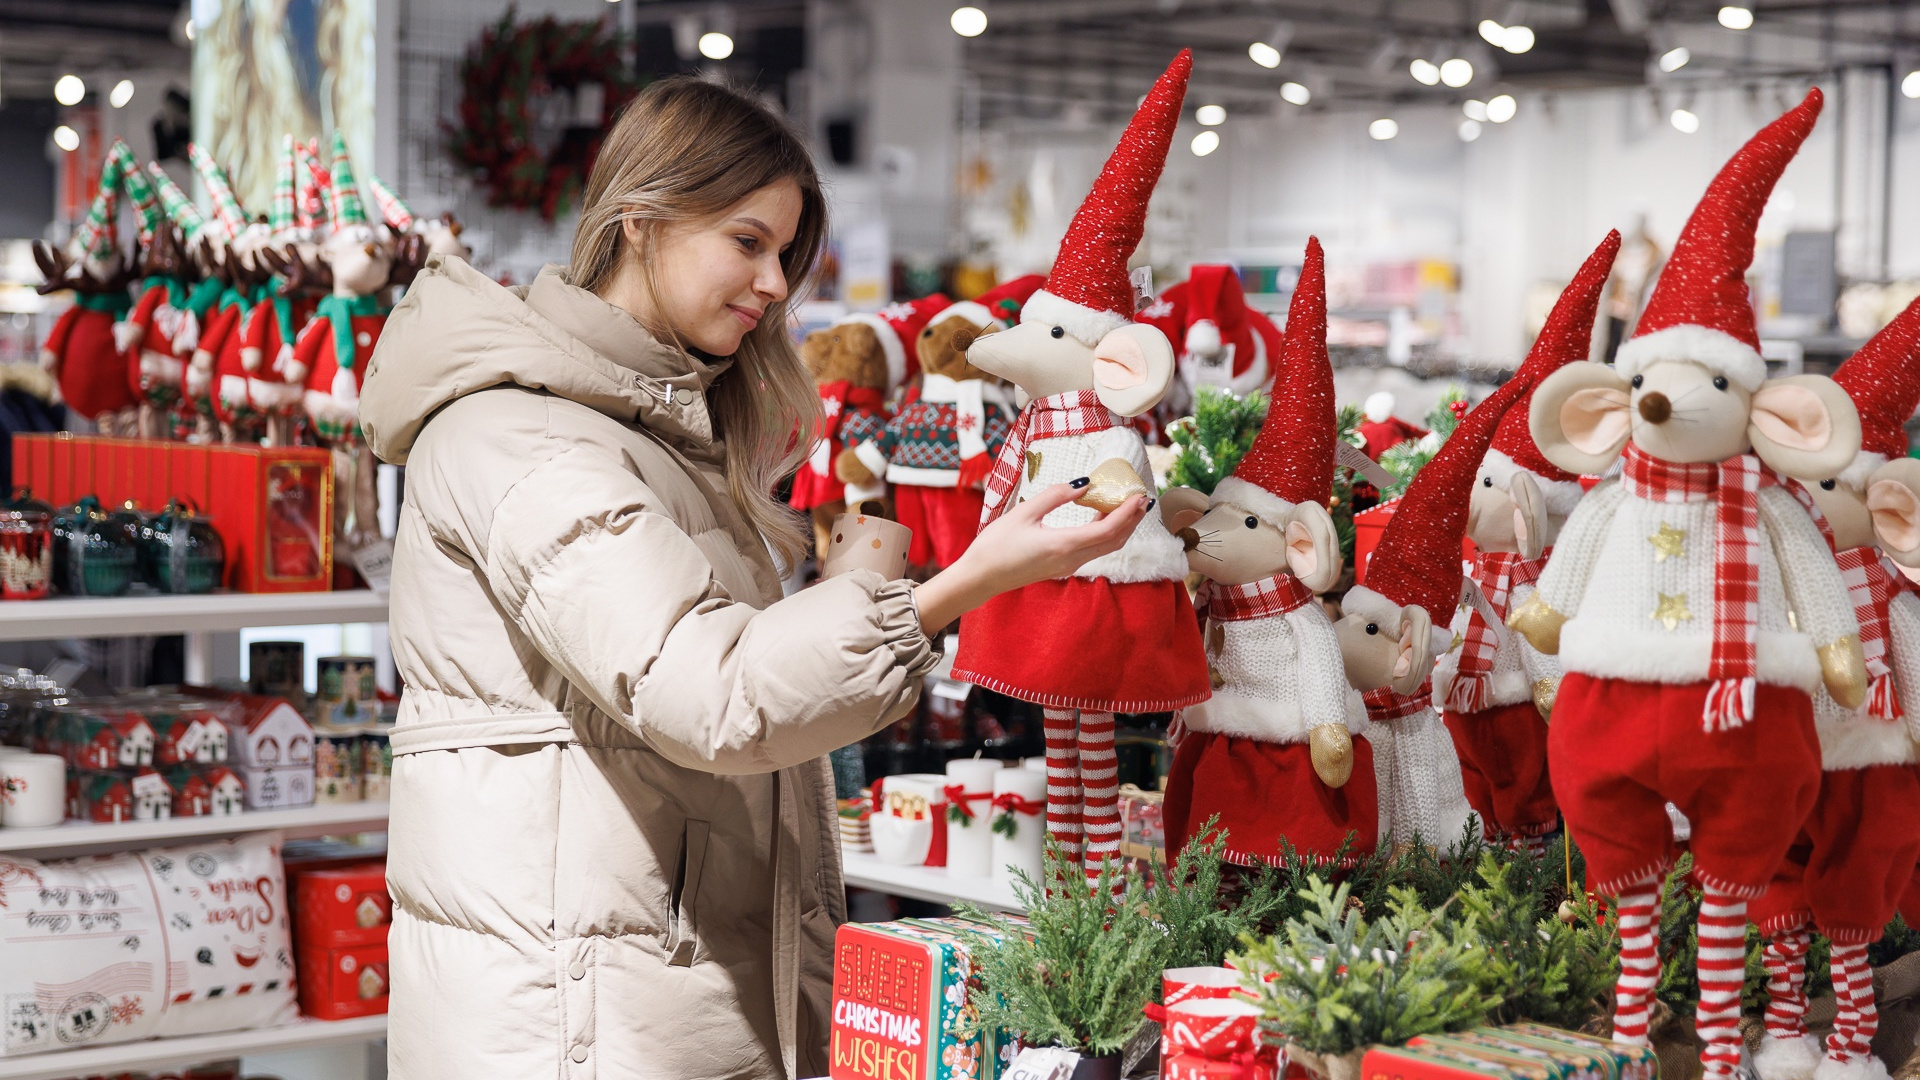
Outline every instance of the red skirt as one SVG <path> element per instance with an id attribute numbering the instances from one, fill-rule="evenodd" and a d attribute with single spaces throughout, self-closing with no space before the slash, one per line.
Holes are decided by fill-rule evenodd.
<path id="1" fill-rule="evenodd" d="M 815 471 L 809 463 L 803 463 L 793 478 L 789 505 L 796 510 L 810 511 L 818 505 L 844 501 L 844 484 L 831 475 L 823 475 Z"/>
<path id="2" fill-rule="evenodd" d="M 1304 743 L 1279 744 L 1220 734 L 1188 731 L 1179 744 L 1167 783 L 1163 815 L 1172 858 L 1213 816 L 1218 815 L 1218 827 L 1227 831 L 1228 860 L 1243 865 L 1281 860 L 1283 839 L 1302 856 L 1330 859 L 1352 833 L 1354 842 L 1348 854 L 1355 859 L 1374 853 L 1378 840 L 1378 796 L 1371 747 L 1365 738 L 1353 738 L 1353 773 L 1341 788 L 1328 788 L 1313 771 L 1310 747 Z"/>
<path id="3" fill-rule="evenodd" d="M 897 520 L 912 531 L 908 562 L 920 566 L 931 565 L 943 569 L 953 564 L 967 550 L 978 531 L 984 494 L 978 489 L 927 487 L 902 483 L 894 486 Z"/>
<path id="4" fill-rule="evenodd" d="M 1197 617 L 1182 581 L 1115 583 L 1103 578 L 1071 577 L 1039 582 L 998 596 L 963 617 L 953 678 L 1043 706 L 1094 711 L 1141 713 L 1169 711 L 1204 701 L 1212 695 Z"/>

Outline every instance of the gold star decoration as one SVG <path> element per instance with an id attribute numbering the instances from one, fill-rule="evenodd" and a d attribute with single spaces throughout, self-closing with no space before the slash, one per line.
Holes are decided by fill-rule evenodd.
<path id="1" fill-rule="evenodd" d="M 1025 453 L 1027 478 L 1031 481 L 1036 478 L 1041 467 L 1042 459 L 1040 452 L 1030 450 Z"/>
<path id="2" fill-rule="evenodd" d="M 1453 635 L 1450 643 L 1446 651 L 1450 653 L 1456 650 L 1463 644 L 1464 638 L 1463 634 L 1456 632 Z"/>
<path id="3" fill-rule="evenodd" d="M 1658 563 L 1670 557 L 1681 557 L 1684 553 L 1683 546 L 1687 530 L 1678 529 L 1667 523 L 1663 522 L 1657 531 L 1646 538 L 1655 548 L 1654 560 Z"/>
<path id="4" fill-rule="evenodd" d="M 1658 605 L 1652 615 L 1653 619 L 1662 623 L 1669 632 L 1675 631 L 1679 622 L 1691 620 L 1692 615 L 1688 608 L 1685 593 L 1673 595 L 1658 593 Z"/>

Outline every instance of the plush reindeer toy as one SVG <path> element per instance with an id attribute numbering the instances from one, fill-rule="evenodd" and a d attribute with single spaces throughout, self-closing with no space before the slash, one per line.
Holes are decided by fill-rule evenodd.
<path id="1" fill-rule="evenodd" d="M 1141 437 L 1129 421 L 1158 403 L 1174 375 L 1172 346 L 1160 330 L 1132 321 L 1136 310 L 1126 264 L 1143 231 L 1148 199 L 1162 169 L 1184 95 L 1192 58 L 1184 50 L 1145 98 L 1068 229 L 1049 277 L 1021 309 L 1019 326 L 978 339 L 966 353 L 969 364 L 1016 383 L 1029 397 L 988 478 L 982 520 L 989 523 L 1018 502 L 1024 490 L 1089 478 L 1080 504 L 1057 508 L 1044 520 L 1057 528 L 1085 524 L 1136 495 L 1151 496 L 1151 472 Z M 1097 876 L 1104 861 L 1117 856 L 1121 824 L 1118 816 L 1113 713 L 1175 710 L 1206 700 L 1210 691 L 1198 625 L 1184 583 L 1187 553 L 1158 515 L 1149 513 L 1120 550 L 1088 562 L 1069 578 L 1045 581 L 1002 594 L 963 618 L 953 677 L 1043 706 L 1048 749 L 1048 830 L 1070 853 L 1083 853 L 1088 874 Z"/>
<path id="2" fill-rule="evenodd" d="M 1583 494 L 1578 478 L 1541 458 L 1528 429 L 1528 399 L 1522 398 L 1504 415 L 1479 470 L 1470 503 L 1467 534 L 1475 546 L 1469 595 L 1452 616 L 1452 643 L 1435 667 L 1434 688 L 1461 764 L 1466 795 L 1490 839 L 1544 850 L 1544 837 L 1558 827 L 1559 816 L 1546 765 L 1546 722 L 1561 673 L 1556 659 L 1542 654 L 1503 628 L 1506 615 L 1532 595 L 1534 581 L 1547 562 L 1556 534 Z M 1587 357 L 1599 299 L 1621 240 L 1612 231 L 1586 261 L 1557 302 L 1516 378 L 1535 384 L 1560 366 Z"/>
<path id="3" fill-rule="evenodd" d="M 1372 854 L 1381 830 L 1372 751 L 1363 737 L 1366 718 L 1357 693 L 1346 683 L 1335 628 L 1314 595 L 1332 585 L 1342 570 L 1339 543 L 1327 506 L 1331 496 L 1336 438 L 1333 377 L 1325 342 L 1325 280 L 1320 244 L 1310 238 L 1300 279 L 1291 299 L 1285 342 L 1277 352 L 1279 378 L 1264 424 L 1246 456 L 1209 496 L 1188 488 L 1169 489 L 1162 498 L 1162 516 L 1186 546 L 1189 569 L 1207 579 L 1200 592 L 1213 697 L 1182 711 L 1182 734 L 1166 788 L 1165 825 L 1176 854 L 1212 816 L 1227 831 L 1230 861 L 1243 865 L 1279 862 L 1289 849 L 1316 860 Z"/>
<path id="4" fill-rule="evenodd" d="M 114 338 L 113 325 L 129 313 L 133 304 L 127 287 L 132 273 L 118 246 L 115 223 L 122 168 L 133 159 L 124 142 L 116 140 L 104 162 L 94 200 L 65 253 L 40 240 L 33 243 L 34 256 L 46 280 L 36 291 L 44 294 L 70 289 L 75 293 L 74 305 L 62 313 L 42 347 L 39 364 L 58 381 L 61 396 L 72 411 L 93 421 L 102 435 L 132 434 L 134 401 L 127 377 L 127 366 Z"/>
<path id="5" fill-rule="evenodd" d="M 1822 100 L 1818 92 L 1759 133 L 1720 171 L 1683 230 L 1632 337 L 1617 353 L 1616 368 L 1572 363 L 1544 380 L 1531 401 L 1530 425 L 1543 455 L 1571 473 L 1600 474 L 1625 451 L 1623 475 L 1590 491 L 1565 526 L 1535 594 L 1508 619 L 1541 652 L 1558 654 L 1565 669 L 1548 738 L 1553 789 L 1598 892 L 1617 897 L 1623 945 L 1613 1033 L 1618 1040 L 1646 1044 L 1649 1001 L 1660 965 L 1652 935 L 1659 882 L 1676 855 L 1666 804 L 1672 802 L 1691 821 L 1695 879 L 1706 891 L 1698 923 L 1700 1002 L 1696 1017 L 1707 1077 L 1730 1078 L 1740 1069 L 1740 1013 L 1747 901 L 1763 892 L 1815 800 L 1821 771 L 1810 693 L 1823 684 L 1843 708 L 1865 700 L 1867 681 L 1858 628 L 1838 567 L 1812 519 L 1781 478 L 1815 481 L 1841 474 L 1860 450 L 1860 425 L 1849 396 L 1830 379 L 1810 375 L 1766 381 L 1746 281 L 1758 217 L 1770 191 L 1815 123 Z"/>
<path id="6" fill-rule="evenodd" d="M 1920 690 L 1920 603 L 1905 587 L 1905 578 L 1882 557 L 1881 547 L 1907 561 L 1916 556 L 1915 509 L 1920 506 L 1920 461 L 1908 460 L 1904 422 L 1920 404 L 1920 300 L 1916 302 L 1834 373 L 1861 415 L 1862 449 L 1849 466 L 1807 489 L 1823 514 L 1857 621 L 1870 685 L 1862 707 L 1847 709 L 1826 692 L 1815 692 L 1814 715 L 1824 769 L 1813 809 L 1764 896 L 1754 902 L 1750 915 L 1767 939 L 1765 961 L 1770 977 L 1766 1035 L 1754 1060 L 1762 1080 L 1885 1080 L 1887 1070 L 1871 1052 L 1878 1016 L 1865 949 L 1880 937 L 1920 859 L 1920 781 L 1913 740 L 1920 721 L 1906 706 Z M 1840 1007 L 1823 1055 L 1805 1027 L 1805 960 L 1813 931 L 1830 939 L 1833 988 Z"/>

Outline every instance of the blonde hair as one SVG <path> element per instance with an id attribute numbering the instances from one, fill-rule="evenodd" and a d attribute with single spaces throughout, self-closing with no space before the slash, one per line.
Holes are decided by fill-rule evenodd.
<path id="1" fill-rule="evenodd" d="M 794 240 L 781 257 L 789 291 L 743 339 L 731 369 L 712 385 L 707 398 L 725 443 L 727 480 L 733 500 L 789 568 L 804 556 L 807 540 L 800 517 L 772 496 L 777 482 L 797 469 L 809 451 L 820 410 L 818 394 L 789 337 L 788 312 L 809 284 L 827 235 L 826 208 L 815 167 L 799 137 L 783 119 L 743 92 L 691 78 L 677 76 L 652 83 L 618 118 L 605 139 L 586 186 L 580 223 L 573 242 L 568 279 L 580 288 L 600 293 L 612 281 L 626 250 L 622 224 L 633 219 L 644 224 L 638 256 L 646 289 L 659 296 L 652 255 L 663 225 L 715 216 L 763 187 L 788 179 L 799 185 L 803 203 Z M 672 326 L 648 326 L 660 340 L 688 348 Z"/>

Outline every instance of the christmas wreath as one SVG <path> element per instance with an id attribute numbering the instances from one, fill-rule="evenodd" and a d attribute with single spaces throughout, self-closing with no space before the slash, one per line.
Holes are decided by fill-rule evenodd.
<path id="1" fill-rule="evenodd" d="M 562 22 L 550 17 L 517 24 L 511 7 L 499 22 L 483 32 L 460 66 L 461 92 L 458 124 L 446 124 L 447 152 L 488 194 L 489 204 L 537 211 L 548 221 L 565 212 L 579 193 L 600 148 L 608 122 L 637 94 L 640 85 L 621 58 L 623 40 L 602 21 Z"/>

